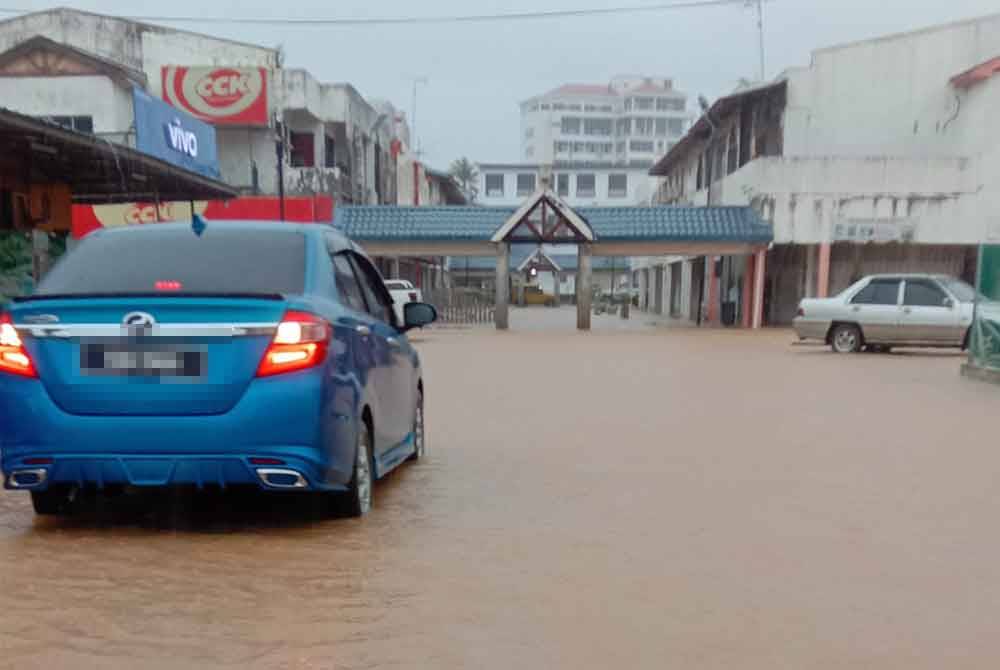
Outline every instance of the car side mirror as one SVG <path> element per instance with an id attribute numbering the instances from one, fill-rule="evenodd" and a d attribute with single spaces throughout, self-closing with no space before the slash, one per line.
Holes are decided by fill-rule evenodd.
<path id="1" fill-rule="evenodd" d="M 432 305 L 425 303 L 411 302 L 404 305 L 404 324 L 403 328 L 404 332 L 417 328 L 421 328 L 436 321 L 438 316 L 436 308 Z"/>
<path id="2" fill-rule="evenodd" d="M 953 299 L 949 297 L 945 297 L 942 302 L 942 305 L 946 308 L 951 309 L 954 307 L 954 303 Z"/>

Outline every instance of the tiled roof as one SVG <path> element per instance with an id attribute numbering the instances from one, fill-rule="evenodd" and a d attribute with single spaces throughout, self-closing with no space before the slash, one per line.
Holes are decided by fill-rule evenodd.
<path id="1" fill-rule="evenodd" d="M 541 97 L 552 97 L 564 95 L 583 95 L 590 96 L 594 95 L 605 96 L 613 96 L 617 97 L 617 93 L 607 84 L 566 84 L 550 91 Z"/>
<path id="2" fill-rule="evenodd" d="M 574 210 L 590 224 L 598 243 L 636 241 L 767 243 L 773 240 L 772 229 L 749 207 L 692 207 L 659 206 L 655 207 L 581 207 Z M 358 206 L 337 206 L 334 224 L 353 239 L 362 243 L 366 241 L 487 242 L 515 211 L 513 207 L 483 207 L 469 206 L 431 207 Z"/>
<path id="3" fill-rule="evenodd" d="M 594 232 L 597 242 L 647 241 L 767 243 L 773 240 L 773 230 L 749 207 L 694 207 L 659 206 L 655 207 L 583 207 L 576 210 L 587 220 Z"/>

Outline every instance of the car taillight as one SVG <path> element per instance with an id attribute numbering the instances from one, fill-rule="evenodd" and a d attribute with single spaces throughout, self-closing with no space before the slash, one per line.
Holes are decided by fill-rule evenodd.
<path id="1" fill-rule="evenodd" d="M 410 292 L 409 294 L 409 298 L 410 302 L 416 302 L 418 298 L 417 293 L 415 292 Z"/>
<path id="2" fill-rule="evenodd" d="M 305 369 L 317 365 L 325 359 L 331 335 L 331 326 L 318 316 L 306 312 L 288 311 L 279 324 L 272 340 L 261 361 L 257 371 L 257 377 L 270 376 Z"/>
<path id="3" fill-rule="evenodd" d="M 800 307 L 799 307 L 797 311 L 797 316 L 800 317 L 804 317 L 805 313 L 804 308 Z"/>
<path id="4" fill-rule="evenodd" d="M 0 371 L 28 377 L 36 377 L 37 373 L 19 335 L 13 325 L 12 319 L 9 314 L 3 314 L 0 318 Z"/>

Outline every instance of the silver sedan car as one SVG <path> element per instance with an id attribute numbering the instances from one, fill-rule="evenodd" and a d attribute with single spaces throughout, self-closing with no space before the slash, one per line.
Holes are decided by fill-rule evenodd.
<path id="1" fill-rule="evenodd" d="M 871 275 L 857 282 L 836 296 L 822 299 L 802 299 L 793 326 L 799 338 L 823 340 L 837 353 L 853 353 L 865 348 L 876 351 L 888 351 L 894 346 L 944 347 L 967 347 L 973 318 L 975 291 L 970 285 L 958 279 L 942 275 Z"/>

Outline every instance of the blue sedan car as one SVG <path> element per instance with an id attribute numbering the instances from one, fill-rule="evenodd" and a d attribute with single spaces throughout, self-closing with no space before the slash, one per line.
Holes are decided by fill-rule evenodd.
<path id="1" fill-rule="evenodd" d="M 37 514 L 60 514 L 70 510 L 73 498 L 84 488 L 255 485 L 265 490 L 308 491 L 343 502 L 350 514 L 361 516 L 372 507 L 372 483 L 405 461 L 424 456 L 424 385 L 418 356 L 408 341 L 406 331 L 432 323 L 437 316 L 430 304 L 408 303 L 400 324 L 378 271 L 356 245 L 329 226 L 234 222 L 203 222 L 197 219 L 191 224 L 161 224 L 100 231 L 87 237 L 49 272 L 32 296 L 17 300 L 0 318 L 0 447 L 5 488 L 30 491 Z"/>

